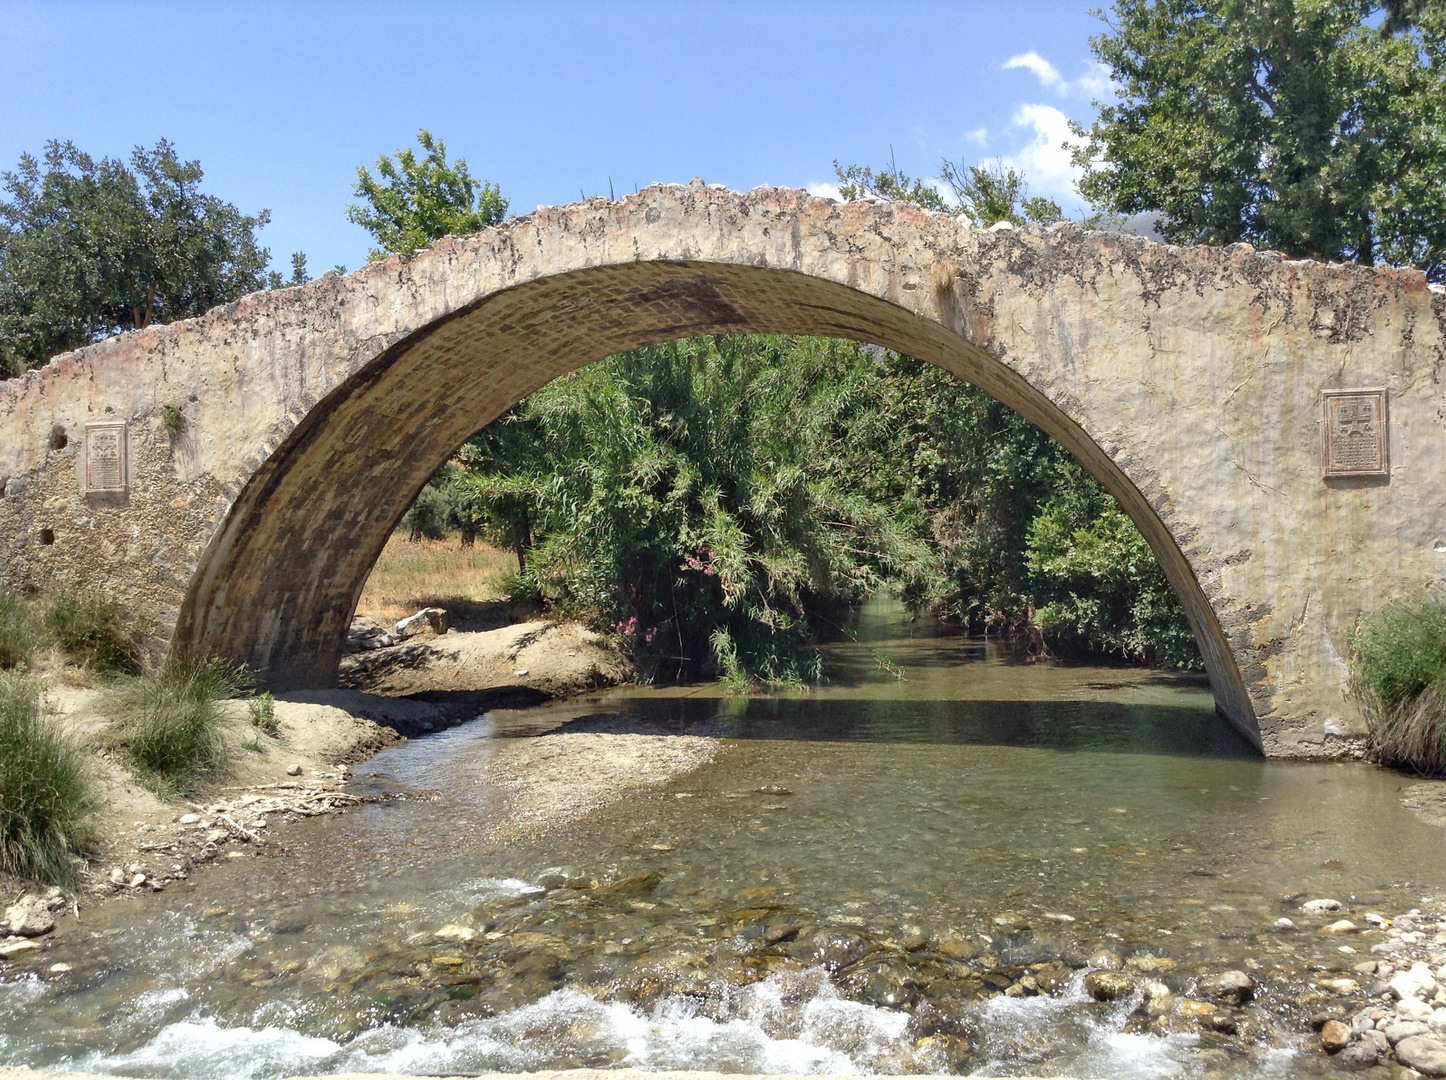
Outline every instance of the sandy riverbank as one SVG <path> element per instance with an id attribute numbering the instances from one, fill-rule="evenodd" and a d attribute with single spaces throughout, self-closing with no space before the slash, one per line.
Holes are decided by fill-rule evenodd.
<path id="1" fill-rule="evenodd" d="M 467 721 L 489 708 L 534 704 L 624 682 L 631 674 L 626 664 L 595 634 L 578 625 L 537 620 L 481 632 L 451 632 L 349 656 L 343 661 L 343 688 L 282 694 L 276 700 L 277 737 L 268 737 L 246 722 L 246 701 L 226 703 L 233 751 L 227 772 L 200 785 L 183 799 L 163 800 L 139 783 L 99 739 L 106 722 L 96 710 L 98 690 L 54 685 L 47 694 L 62 724 L 90 748 L 100 804 L 96 817 L 98 841 L 81 871 L 75 898 L 65 906 L 71 918 L 92 904 L 177 886 L 213 859 L 281 852 L 279 827 L 320 814 L 342 811 L 359 801 L 346 791 L 354 767 L 383 748 Z M 498 757 L 498 782 L 518 800 L 519 821 L 546 822 L 571 818 L 650 778 L 664 779 L 701 763 L 700 753 L 660 752 L 639 746 L 574 747 L 567 736 L 551 750 L 584 754 L 601 768 L 589 770 L 587 782 L 553 790 L 528 788 L 535 750 L 521 744 Z M 35 886 L 0 876 L 0 896 L 8 904 Z M 0 953 L 19 942 L 0 933 Z"/>

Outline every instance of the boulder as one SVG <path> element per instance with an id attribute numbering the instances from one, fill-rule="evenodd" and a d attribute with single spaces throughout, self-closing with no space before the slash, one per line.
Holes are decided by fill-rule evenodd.
<path id="1" fill-rule="evenodd" d="M 1124 959 L 1117 951 L 1106 948 L 1100 948 L 1090 955 L 1087 962 L 1087 966 L 1096 969 L 1110 971 L 1116 971 L 1124 969 Z"/>
<path id="2" fill-rule="evenodd" d="M 1381 1029 L 1387 1040 L 1393 1046 L 1407 1038 L 1415 1036 L 1429 1034 L 1429 1029 L 1427 1025 L 1419 1022 L 1400 1019 L 1394 1019 L 1385 1024 Z"/>
<path id="3" fill-rule="evenodd" d="M 1425 963 L 1414 963 L 1409 970 L 1400 972 L 1389 980 L 1388 987 L 1392 994 L 1398 998 L 1414 998 L 1424 1000 L 1430 999 L 1434 994 L 1437 986 L 1433 973 Z"/>
<path id="4" fill-rule="evenodd" d="M 1321 1035 L 1322 1045 L 1327 1053 L 1334 1054 L 1346 1048 L 1352 1040 L 1352 1032 L 1350 1026 L 1340 1020 L 1329 1020 L 1321 1027 Z"/>
<path id="5" fill-rule="evenodd" d="M 1134 981 L 1130 976 L 1121 972 L 1100 970 L 1091 972 L 1084 978 L 1084 988 L 1097 1001 L 1112 1001 L 1128 995 L 1134 991 Z"/>
<path id="6" fill-rule="evenodd" d="M 1321 898 L 1308 901 L 1301 905 L 1301 911 L 1310 914 L 1325 914 L 1341 910 L 1343 906 L 1339 900 Z"/>
<path id="7" fill-rule="evenodd" d="M 42 936 L 53 931 L 56 924 L 46 897 L 29 893 L 7 909 L 5 915 L 5 921 L 11 934 L 29 938 Z"/>
<path id="8" fill-rule="evenodd" d="M 1415 1035 L 1401 1040 L 1395 1047 L 1396 1056 L 1400 1063 L 1429 1077 L 1446 1077 L 1446 1042 L 1429 1035 Z"/>
<path id="9" fill-rule="evenodd" d="M 1202 977 L 1197 983 L 1196 993 L 1207 999 L 1226 1004 L 1242 1005 L 1253 999 L 1256 985 L 1253 979 L 1242 971 L 1233 970 L 1216 975 Z"/>
<path id="10" fill-rule="evenodd" d="M 1380 1031 L 1368 1030 L 1338 1054 L 1337 1061 L 1348 1066 L 1365 1067 L 1374 1066 L 1389 1049 L 1386 1039 Z"/>
<path id="11" fill-rule="evenodd" d="M 395 628 L 395 637 L 404 640 L 424 633 L 443 634 L 449 629 L 450 623 L 446 609 L 431 607 L 422 610 L 397 622 Z"/>

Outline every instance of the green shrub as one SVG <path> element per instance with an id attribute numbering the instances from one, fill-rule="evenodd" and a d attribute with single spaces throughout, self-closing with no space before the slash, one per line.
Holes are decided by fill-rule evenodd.
<path id="1" fill-rule="evenodd" d="M 0 674 L 0 870 L 56 884 L 70 884 L 74 877 L 73 855 L 92 840 L 89 816 L 96 804 L 84 754 L 48 713 L 38 682 L 20 673 Z"/>
<path id="2" fill-rule="evenodd" d="M 198 778 L 223 770 L 229 758 L 225 718 L 219 702 L 244 692 L 251 683 L 244 670 L 220 659 L 190 660 L 169 659 L 161 667 L 137 677 L 119 680 L 107 690 L 101 706 L 112 718 L 112 739 L 122 748 L 134 773 L 165 796 L 188 790 Z"/>
<path id="3" fill-rule="evenodd" d="M 13 669 L 28 664 L 39 638 L 32 606 L 26 599 L 11 593 L 0 591 L 0 669 Z"/>
<path id="4" fill-rule="evenodd" d="M 1371 752 L 1379 761 L 1428 773 L 1446 772 L 1446 603 L 1424 595 L 1393 602 L 1375 617 L 1362 620 L 1351 634 L 1352 656 L 1351 686 L 1367 717 Z"/>
<path id="5" fill-rule="evenodd" d="M 116 601 L 96 593 L 79 593 L 56 595 L 48 604 L 44 618 L 44 631 L 74 659 L 99 672 L 107 674 L 137 674 L 141 668 L 142 651 L 135 631 L 121 607 Z"/>
<path id="6" fill-rule="evenodd" d="M 248 719 L 253 726 L 264 734 L 274 738 L 279 734 L 279 723 L 275 715 L 275 704 L 273 694 L 265 692 L 252 699 L 248 705 Z"/>

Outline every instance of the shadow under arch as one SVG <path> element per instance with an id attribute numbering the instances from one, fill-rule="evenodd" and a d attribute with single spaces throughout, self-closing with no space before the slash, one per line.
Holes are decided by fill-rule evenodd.
<path id="1" fill-rule="evenodd" d="M 1189 561 L 1147 499 L 1114 461 L 1063 409 L 1016 372 L 944 324 L 849 285 L 787 269 L 723 263 L 653 260 L 598 266 L 558 273 L 492 293 L 417 330 L 356 371 L 314 406 L 244 486 L 203 554 L 184 597 L 171 646 L 180 653 L 216 653 L 252 666 L 275 689 L 328 685 L 334 680 L 345 636 L 363 586 L 390 533 L 427 480 L 463 441 L 531 392 L 560 376 L 616 352 L 678 338 L 728 332 L 816 335 L 876 344 L 932 362 L 1023 414 L 1066 447 L 1118 501 L 1146 539 L 1182 602 L 1205 663 L 1218 710 L 1258 749 L 1260 732 L 1238 665 Z M 945 323 L 965 326 L 951 275 L 936 275 L 932 285 Z"/>

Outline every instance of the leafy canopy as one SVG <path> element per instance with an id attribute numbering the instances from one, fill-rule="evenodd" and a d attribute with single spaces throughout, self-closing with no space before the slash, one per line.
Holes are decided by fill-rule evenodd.
<path id="1" fill-rule="evenodd" d="M 107 158 L 96 160 L 69 142 L 48 142 L 42 160 L 23 154 L 16 171 L 3 173 L 4 198 L 0 202 L 0 368 L 9 376 L 45 362 L 49 357 L 123 331 L 192 316 L 256 290 L 282 284 L 280 274 L 266 273 L 270 252 L 256 243 L 256 231 L 269 223 L 268 211 L 249 217 L 232 204 L 200 191 L 203 173 L 198 161 L 180 161 L 172 144 L 162 139 L 151 151 L 137 146 L 128 162 Z M 294 255 L 291 285 L 306 281 L 305 257 Z"/>
<path id="2" fill-rule="evenodd" d="M 1446 5 L 1418 0 L 1117 0 L 1106 20 L 1109 32 L 1092 38 L 1092 51 L 1112 72 L 1119 99 L 1102 105 L 1091 127 L 1076 126 L 1075 162 L 1085 169 L 1080 192 L 1099 208 L 1122 213 L 1158 211 L 1165 238 L 1178 243 L 1249 242 L 1300 257 L 1418 266 L 1436 281 L 1446 276 Z"/>
<path id="3" fill-rule="evenodd" d="M 378 158 L 375 178 L 365 166 L 358 168 L 354 195 L 365 201 L 348 206 L 347 219 L 369 230 L 378 244 L 368 255 L 374 261 L 395 253 L 410 254 L 447 235 L 466 235 L 503 221 L 508 205 L 496 184 L 473 179 L 463 158 L 447 163 L 445 144 L 423 128 L 416 137 L 425 156 L 419 159 L 410 147 L 397 152 L 395 161 L 385 154 Z"/>

